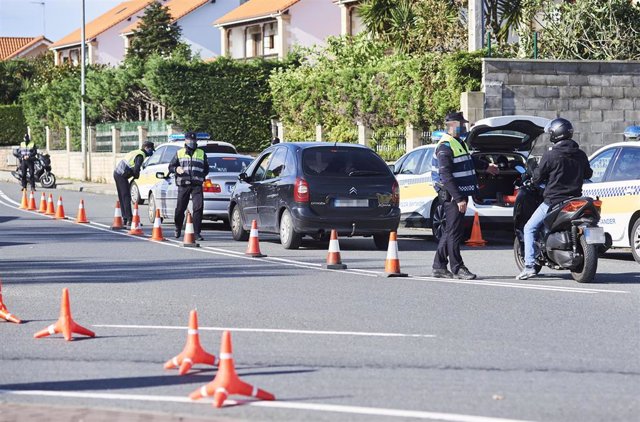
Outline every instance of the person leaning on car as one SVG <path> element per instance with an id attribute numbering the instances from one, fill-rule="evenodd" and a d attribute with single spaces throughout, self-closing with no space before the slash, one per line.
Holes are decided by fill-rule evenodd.
<path id="1" fill-rule="evenodd" d="M 21 181 L 23 190 L 27 188 L 27 170 L 29 173 L 29 181 L 32 191 L 35 191 L 35 177 L 34 166 L 37 153 L 37 149 L 34 142 L 30 139 L 29 134 L 25 134 L 23 141 L 18 148 L 14 151 L 13 155 L 20 159 Z"/>
<path id="2" fill-rule="evenodd" d="M 188 205 L 190 197 L 193 205 L 193 222 L 195 235 L 198 240 L 205 240 L 201 235 L 201 225 L 203 214 L 203 185 L 205 178 L 209 172 L 209 164 L 205 152 L 197 147 L 197 138 L 195 132 L 187 132 L 185 135 L 185 144 L 184 148 L 180 149 L 169 164 L 169 173 L 175 173 L 176 181 L 178 188 L 178 194 L 174 220 L 175 224 L 175 237 L 180 238 L 184 220 L 184 215 Z"/>
<path id="3" fill-rule="evenodd" d="M 464 231 L 463 222 L 467 207 L 468 197 L 478 192 L 478 183 L 475 168 L 476 166 L 494 175 L 498 173 L 498 167 L 494 164 L 489 164 L 484 161 L 474 161 L 465 144 L 459 137 L 467 132 L 464 124 L 469 122 L 463 117 L 462 112 L 450 112 L 445 118 L 446 133 L 441 138 L 437 145 L 433 159 L 432 172 L 432 177 L 439 199 L 443 204 L 446 221 L 443 233 L 439 241 L 433 264 L 433 276 L 439 278 L 475 279 L 476 275 L 470 272 L 464 264 L 460 252 L 460 247 Z M 449 262 L 451 271 L 446 268 Z"/>
<path id="4" fill-rule="evenodd" d="M 138 179 L 140 175 L 140 170 L 145 158 L 154 154 L 154 143 L 150 141 L 143 142 L 142 149 L 134 150 L 128 153 L 117 165 L 114 171 L 113 175 L 117 190 L 123 219 L 123 223 L 125 226 L 131 223 L 132 219 L 130 184 L 129 179 L 131 178 Z"/>

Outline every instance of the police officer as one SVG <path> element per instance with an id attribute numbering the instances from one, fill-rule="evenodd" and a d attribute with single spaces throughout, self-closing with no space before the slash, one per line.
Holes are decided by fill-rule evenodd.
<path id="1" fill-rule="evenodd" d="M 525 268 L 515 279 L 525 280 L 536 276 L 535 263 L 535 235 L 542 225 L 549 208 L 567 199 L 582 196 L 582 186 L 585 180 L 591 178 L 593 173 L 586 154 L 572 138 L 573 134 L 573 126 L 569 121 L 563 118 L 555 118 L 545 128 L 545 132 L 549 134 L 553 146 L 544 152 L 539 164 L 535 170 L 531 182 L 535 186 L 545 182 L 546 184 L 543 194 L 543 201 L 533 213 L 524 228 Z"/>
<path id="2" fill-rule="evenodd" d="M 155 151 L 153 142 L 147 141 L 142 144 L 142 149 L 134 150 L 128 153 L 117 165 L 114 171 L 113 175 L 116 185 L 123 218 L 123 222 L 125 226 L 131 223 L 132 219 L 130 184 L 129 178 L 135 179 L 139 178 L 141 166 L 145 158 L 151 156 Z"/>
<path id="3" fill-rule="evenodd" d="M 475 166 L 485 169 L 491 174 L 498 174 L 497 166 L 480 161 L 475 164 L 464 142 L 459 137 L 467 132 L 464 124 L 469 122 L 463 117 L 462 112 L 447 113 L 445 120 L 446 132 L 438 142 L 432 163 L 432 179 L 438 193 L 439 201 L 443 204 L 446 221 L 443 234 L 439 241 L 433 264 L 433 276 L 439 278 L 475 279 L 476 275 L 470 272 L 464 264 L 460 252 L 460 247 L 464 230 L 463 221 L 467 207 L 468 197 L 478 192 L 478 183 L 475 170 Z M 446 268 L 449 262 L 451 271 Z"/>
<path id="4" fill-rule="evenodd" d="M 22 188 L 26 190 L 27 184 L 27 170 L 29 173 L 29 182 L 31 186 L 31 190 L 35 192 L 35 177 L 34 164 L 36 159 L 37 149 L 34 142 L 30 138 L 29 134 L 25 134 L 23 140 L 18 149 L 18 156 L 22 162 L 20 162 L 22 181 Z"/>
<path id="5" fill-rule="evenodd" d="M 202 186 L 206 177 L 209 172 L 209 164 L 205 152 L 197 147 L 197 138 L 195 132 L 187 132 L 185 135 L 185 144 L 184 148 L 180 149 L 169 164 L 169 173 L 175 173 L 176 183 L 178 187 L 178 192 L 177 203 L 175 211 L 175 237 L 180 238 L 184 220 L 184 215 L 191 197 L 193 212 L 193 222 L 195 234 L 197 240 L 204 240 L 201 234 L 201 225 L 203 213 L 203 190 Z"/>

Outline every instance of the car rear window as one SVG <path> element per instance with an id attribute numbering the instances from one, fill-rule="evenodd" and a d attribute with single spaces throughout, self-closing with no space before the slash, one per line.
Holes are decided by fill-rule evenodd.
<path id="1" fill-rule="evenodd" d="M 226 153 L 233 154 L 237 153 L 236 149 L 234 147 L 226 145 L 211 143 L 203 146 L 198 145 L 200 146 L 198 147 L 202 149 L 207 153 Z"/>
<path id="2" fill-rule="evenodd" d="M 207 156 L 210 168 L 210 172 L 228 172 L 239 173 L 244 172 L 253 160 L 254 159 L 243 157 L 208 157 Z"/>
<path id="3" fill-rule="evenodd" d="M 324 147 L 314 147 L 303 150 L 302 158 L 303 172 L 307 175 L 318 175 L 336 177 L 361 177 L 383 175 L 390 175 L 390 170 L 383 160 L 372 151 L 367 149 Z"/>

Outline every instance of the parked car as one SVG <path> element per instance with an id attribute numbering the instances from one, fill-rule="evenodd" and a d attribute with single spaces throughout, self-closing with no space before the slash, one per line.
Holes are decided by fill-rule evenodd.
<path id="1" fill-rule="evenodd" d="M 541 135 L 549 119 L 532 116 L 515 115 L 496 117 L 479 120 L 469 131 L 465 140 L 475 161 L 483 161 L 498 165 L 500 173 L 494 176 L 483 170 L 477 169 L 480 190 L 478 195 L 470 198 L 466 214 L 466 224 L 470 226 L 475 212 L 478 212 L 483 228 L 511 228 L 513 224 L 513 207 L 515 199 L 514 183 L 520 176 L 514 167 L 519 164 L 524 165 L 534 140 Z M 436 145 L 426 145 L 413 150 L 400 158 L 392 167 L 394 173 L 400 186 L 401 225 L 405 227 L 421 227 L 432 228 L 435 239 L 440 238 L 444 221 L 444 213 L 438 200 L 431 178 L 432 160 Z"/>
<path id="2" fill-rule="evenodd" d="M 146 159 L 141 169 L 139 179 L 131 181 L 131 193 L 132 201 L 141 204 L 146 202 L 153 187 L 158 181 L 155 175 L 158 172 L 168 173 L 168 165 L 179 149 L 183 147 L 184 143 L 184 134 L 174 134 L 170 136 L 170 142 L 158 146 L 154 154 Z M 201 133 L 198 142 L 198 147 L 204 150 L 206 154 L 221 153 L 237 154 L 236 148 L 231 143 L 201 139 L 209 136 Z"/>
<path id="3" fill-rule="evenodd" d="M 260 232 L 279 233 L 282 245 L 287 249 L 299 248 L 303 236 L 310 236 L 317 239 L 327 238 L 333 228 L 342 236 L 373 236 L 376 248 L 387 249 L 390 232 L 397 230 L 400 214 L 398 203 L 398 184 L 386 164 L 374 151 L 361 145 L 314 142 L 302 143 L 281 143 L 270 147 L 261 153 L 247 170 L 240 174 L 229 204 L 229 217 L 234 240 L 246 240 L 253 220 L 257 221 Z"/>
<path id="4" fill-rule="evenodd" d="M 228 225 L 228 208 L 230 196 L 238 179 L 238 175 L 246 170 L 254 159 L 250 156 L 234 154 L 213 153 L 207 154 L 210 170 L 203 185 L 204 208 L 203 213 L 203 220 L 221 221 Z M 174 220 L 178 189 L 173 175 L 162 179 L 154 185 L 149 196 L 149 221 L 154 222 L 156 208 L 160 209 L 160 214 L 163 220 Z M 163 173 L 167 175 L 168 171 Z"/>

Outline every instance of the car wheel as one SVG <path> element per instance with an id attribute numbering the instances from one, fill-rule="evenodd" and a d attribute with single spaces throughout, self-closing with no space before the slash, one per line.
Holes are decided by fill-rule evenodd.
<path id="1" fill-rule="evenodd" d="M 142 205 L 145 201 L 141 199 L 139 188 L 136 182 L 132 181 L 130 186 L 130 190 L 131 198 L 133 204 L 138 203 L 138 205 Z"/>
<path id="2" fill-rule="evenodd" d="M 156 208 L 156 204 L 155 200 L 154 195 L 150 193 L 149 195 L 148 204 L 148 217 L 150 224 L 154 224 L 155 220 Z"/>
<path id="3" fill-rule="evenodd" d="M 432 211 L 432 232 L 434 240 L 438 243 L 440 239 L 443 235 L 446 225 L 446 217 L 444 209 L 444 205 L 437 199 Z"/>
<path id="4" fill-rule="evenodd" d="M 293 221 L 292 217 L 289 210 L 285 210 L 282 214 L 280 221 L 279 227 L 280 237 L 281 243 L 285 249 L 295 249 L 299 248 L 301 244 L 302 236 L 294 230 Z"/>
<path id="5" fill-rule="evenodd" d="M 637 218 L 633 226 L 632 230 L 630 234 L 630 243 L 632 254 L 637 263 L 640 263 L 640 218 Z"/>
<path id="6" fill-rule="evenodd" d="M 230 221 L 231 226 L 232 236 L 234 240 L 239 241 L 244 241 L 248 240 L 249 236 L 248 231 L 244 230 L 243 225 L 242 218 L 239 207 L 237 205 L 232 209 L 231 222 Z"/>
<path id="7" fill-rule="evenodd" d="M 379 250 L 388 250 L 389 241 L 390 233 L 378 233 L 373 235 L 373 239 L 376 247 Z"/>

